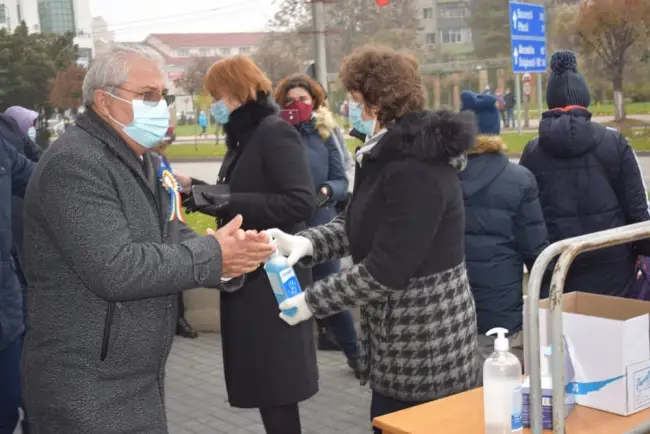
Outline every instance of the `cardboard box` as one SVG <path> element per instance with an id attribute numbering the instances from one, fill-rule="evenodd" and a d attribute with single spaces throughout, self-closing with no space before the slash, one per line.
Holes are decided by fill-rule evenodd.
<path id="1" fill-rule="evenodd" d="M 650 407 L 650 302 L 576 292 L 563 296 L 563 327 L 574 372 L 573 381 L 567 385 L 567 391 L 575 395 L 577 404 L 625 416 L 630 415 Z M 540 305 L 540 341 L 542 346 L 550 344 L 551 317 L 548 300 L 541 300 Z"/>

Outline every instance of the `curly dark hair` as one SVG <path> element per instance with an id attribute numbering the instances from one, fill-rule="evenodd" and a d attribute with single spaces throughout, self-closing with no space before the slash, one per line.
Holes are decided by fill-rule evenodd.
<path id="1" fill-rule="evenodd" d="M 425 93 L 417 61 L 413 56 L 399 52 L 387 47 L 366 45 L 357 49 L 350 55 L 343 59 L 339 73 L 339 77 L 347 91 L 360 93 L 368 107 L 378 109 L 378 121 L 383 126 L 387 126 L 397 119 L 410 112 L 422 111 L 425 105 Z"/>
<path id="2" fill-rule="evenodd" d="M 317 109 L 324 105 L 326 98 L 325 92 L 319 83 L 304 74 L 294 74 L 282 80 L 275 89 L 274 96 L 277 103 L 283 108 L 286 106 L 287 100 L 287 95 L 290 90 L 294 88 L 303 88 L 310 94 L 313 100 L 313 108 Z"/>

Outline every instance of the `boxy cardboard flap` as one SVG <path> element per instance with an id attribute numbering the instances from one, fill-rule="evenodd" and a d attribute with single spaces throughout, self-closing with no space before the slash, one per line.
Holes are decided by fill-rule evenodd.
<path id="1" fill-rule="evenodd" d="M 609 296 L 577 292 L 574 292 L 563 295 L 562 303 L 562 310 L 567 313 L 572 313 L 614 320 L 624 321 L 644 315 L 650 314 L 650 302 Z M 540 302 L 540 308 L 546 309 L 550 309 L 550 299 L 545 299 Z"/>

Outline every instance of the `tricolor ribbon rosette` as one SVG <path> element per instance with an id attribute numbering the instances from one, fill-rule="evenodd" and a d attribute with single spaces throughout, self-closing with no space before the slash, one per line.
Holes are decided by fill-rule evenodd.
<path id="1" fill-rule="evenodd" d="M 158 173 L 160 181 L 169 194 L 170 196 L 170 210 L 169 221 L 178 220 L 185 223 L 185 220 L 182 211 L 181 187 L 168 164 L 163 160 L 161 166 L 159 169 Z"/>

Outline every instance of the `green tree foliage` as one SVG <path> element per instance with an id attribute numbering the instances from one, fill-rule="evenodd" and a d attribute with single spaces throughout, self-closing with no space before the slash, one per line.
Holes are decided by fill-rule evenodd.
<path id="1" fill-rule="evenodd" d="M 0 112 L 13 105 L 19 105 L 37 111 L 39 115 L 39 129 L 37 139 L 42 145 L 47 143 L 49 138 L 46 120 L 50 118 L 54 112 L 54 108 L 49 102 L 51 83 L 56 79 L 57 71 L 66 69 L 74 63 L 77 57 L 77 51 L 73 41 L 73 35 L 35 34 L 30 34 L 24 22 L 12 34 L 0 29 Z"/>

